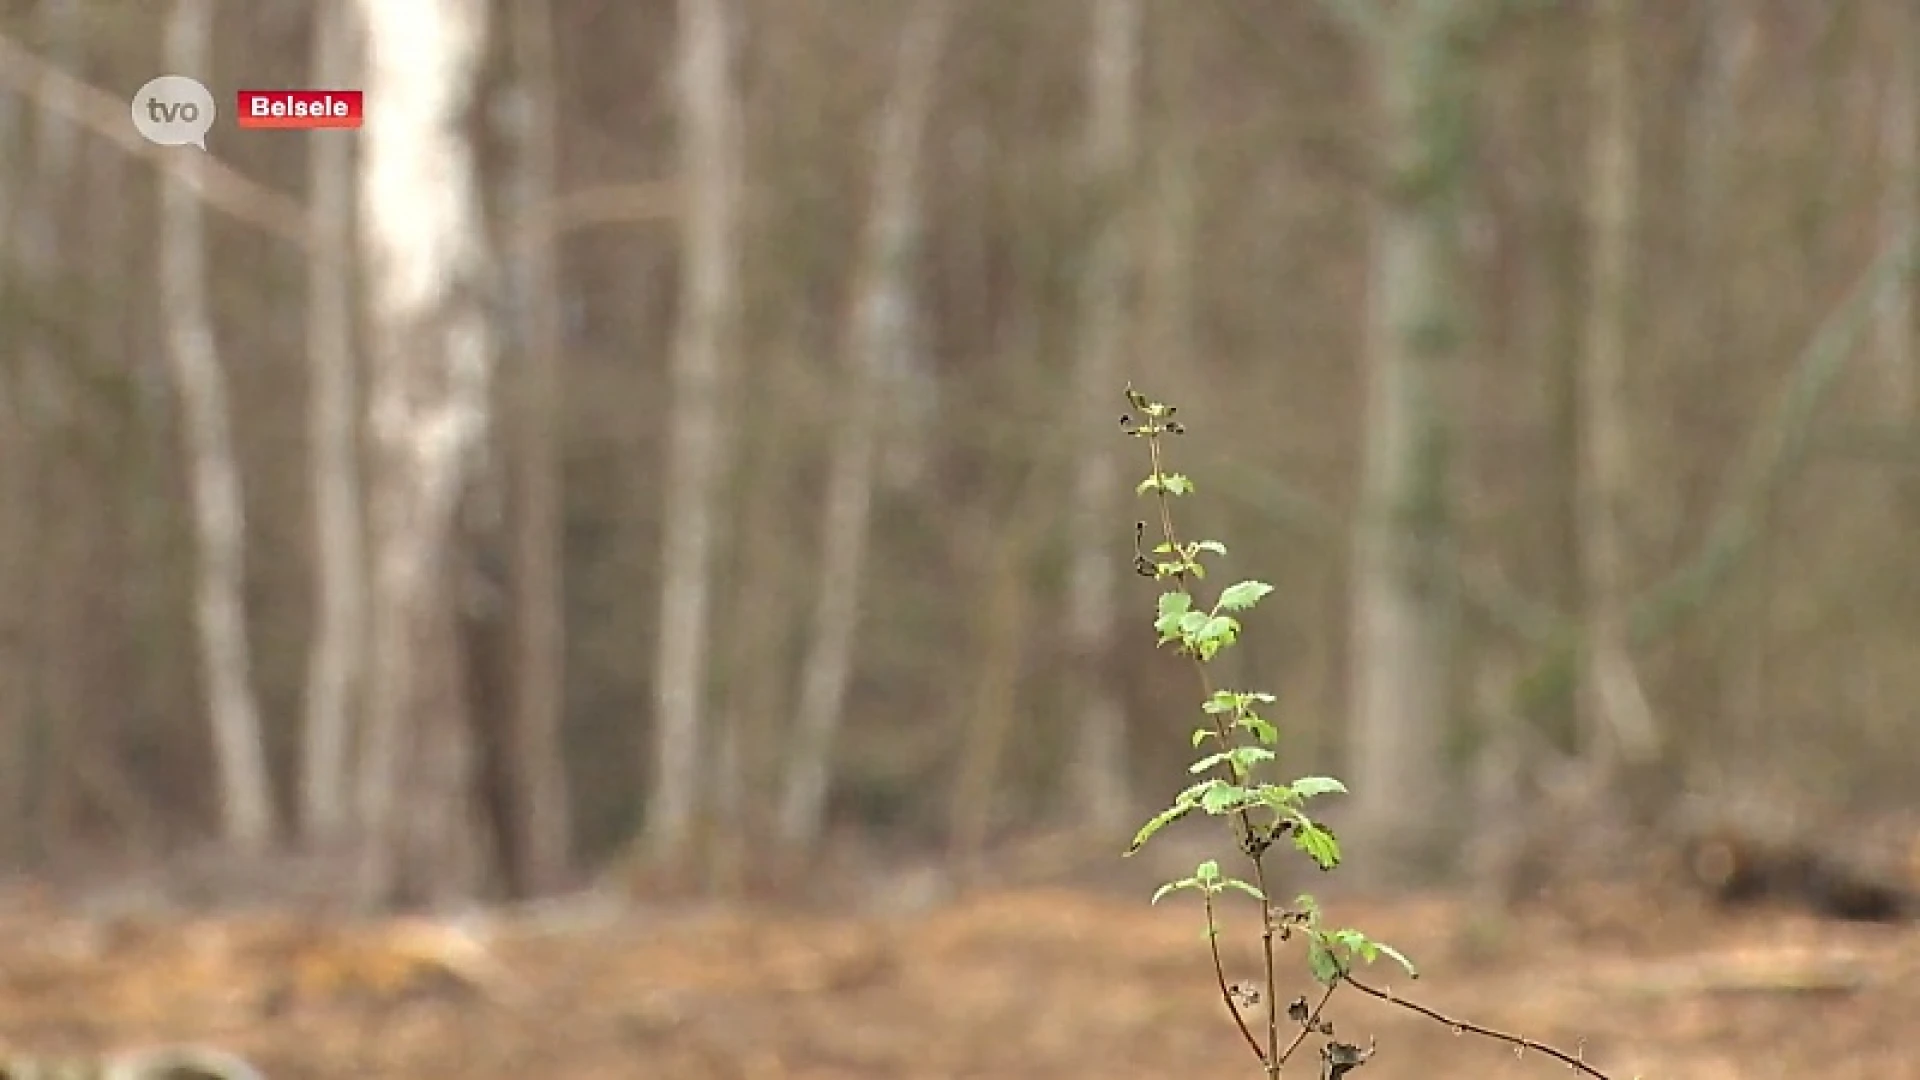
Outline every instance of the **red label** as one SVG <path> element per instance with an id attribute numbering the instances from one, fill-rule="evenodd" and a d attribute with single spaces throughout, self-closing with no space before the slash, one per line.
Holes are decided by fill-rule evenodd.
<path id="1" fill-rule="evenodd" d="M 237 93 L 236 120 L 240 128 L 299 129 L 360 128 L 363 120 L 363 92 L 358 90 L 242 90 Z"/>

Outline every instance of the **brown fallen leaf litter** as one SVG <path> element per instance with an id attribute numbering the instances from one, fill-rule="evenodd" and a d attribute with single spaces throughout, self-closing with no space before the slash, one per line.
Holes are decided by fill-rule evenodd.
<path id="1" fill-rule="evenodd" d="M 1216 997 L 1193 904 L 1056 888 L 980 893 L 913 916 L 827 916 L 717 907 L 662 911 L 603 902 L 452 921 L 413 919 L 358 925 L 274 915 L 81 919 L 15 905 L 0 917 L 0 1042 L 10 1049 L 60 1054 L 171 1040 L 207 1040 L 254 1057 L 273 1078 L 666 1078 L 727 1079 L 1259 1076 Z M 1920 1077 L 1920 929 L 1831 923 L 1775 912 L 1728 916 L 1687 901 L 1585 891 L 1578 905 L 1547 905 L 1491 927 L 1475 922 L 1456 898 L 1337 904 L 1331 912 L 1412 954 L 1425 968 L 1418 983 L 1379 968 L 1373 978 L 1446 1013 L 1565 1046 L 1616 1077 Z M 1336 996 L 1330 1012 L 1341 1038 L 1380 1047 L 1358 1080 L 1446 1076 L 1510 1078 L 1565 1076 L 1565 1067 L 1473 1038 L 1350 993 Z M 1258 958 L 1232 931 L 1247 929 L 1243 910 L 1226 938 L 1233 978 L 1256 976 Z M 1289 1074 L 1317 1076 L 1316 1062 L 1304 1054 Z M 1283 1000 L 1311 989 L 1296 977 L 1283 985 Z"/>

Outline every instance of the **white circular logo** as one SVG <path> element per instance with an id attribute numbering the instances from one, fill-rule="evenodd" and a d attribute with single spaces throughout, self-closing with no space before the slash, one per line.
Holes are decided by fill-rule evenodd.
<path id="1" fill-rule="evenodd" d="M 168 75 L 152 79 L 135 93 L 131 106 L 132 121 L 138 133 L 151 142 L 165 146 L 192 145 L 206 151 L 205 137 L 216 119 L 216 104 L 208 88 L 196 80 L 184 76 Z"/>

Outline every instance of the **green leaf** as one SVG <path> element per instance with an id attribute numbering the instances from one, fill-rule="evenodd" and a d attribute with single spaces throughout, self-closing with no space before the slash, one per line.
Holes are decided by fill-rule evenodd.
<path id="1" fill-rule="evenodd" d="M 1192 602 L 1192 597 L 1184 591 L 1175 590 L 1162 593 L 1157 600 L 1158 613 L 1161 617 L 1183 614 L 1191 608 Z"/>
<path id="2" fill-rule="evenodd" d="M 1222 751 L 1205 756 L 1189 766 L 1189 772 L 1193 774 L 1200 774 L 1231 759 L 1233 751 Z"/>
<path id="3" fill-rule="evenodd" d="M 1337 840 L 1330 831 L 1314 823 L 1298 824 L 1293 831 L 1295 846 L 1309 856 L 1323 870 L 1331 870 L 1338 866 L 1341 856 Z"/>
<path id="4" fill-rule="evenodd" d="M 1201 808 L 1211 815 L 1218 815 L 1231 812 L 1244 806 L 1247 798 L 1247 791 L 1239 786 L 1216 780 L 1214 784 L 1202 796 L 1200 802 Z"/>
<path id="5" fill-rule="evenodd" d="M 1250 746 L 1240 746 L 1228 752 L 1230 759 L 1244 770 L 1250 770 L 1258 764 L 1275 760 L 1274 751 L 1262 747 Z"/>
<path id="6" fill-rule="evenodd" d="M 1218 733 L 1214 729 L 1204 726 L 1200 726 L 1195 728 L 1192 734 L 1192 746 L 1196 748 L 1206 739 L 1210 737 L 1218 737 Z"/>
<path id="7" fill-rule="evenodd" d="M 1377 942 L 1373 944 L 1378 952 L 1386 955 L 1401 965 L 1407 972 L 1411 978 L 1416 979 L 1420 977 L 1418 969 L 1406 956 L 1391 946 Z"/>
<path id="8" fill-rule="evenodd" d="M 1227 549 L 1221 542 L 1210 540 L 1196 541 L 1192 546 L 1196 553 L 1207 552 L 1222 556 L 1227 555 Z"/>
<path id="9" fill-rule="evenodd" d="M 1151 491 L 1159 490 L 1161 486 L 1160 476 L 1150 475 L 1141 481 L 1136 488 L 1136 495 L 1143 495 Z"/>
<path id="10" fill-rule="evenodd" d="M 1212 884 L 1218 882 L 1221 877 L 1218 861 L 1209 859 L 1197 864 L 1194 877 L 1196 881 L 1202 884 Z"/>
<path id="11" fill-rule="evenodd" d="M 1316 777 L 1297 778 L 1290 786 L 1298 797 L 1307 798 L 1330 793 L 1346 793 L 1347 789 L 1340 780 L 1330 777 Z"/>
<path id="12" fill-rule="evenodd" d="M 1199 642 L 1217 642 L 1230 645 L 1236 638 L 1240 627 L 1238 621 L 1227 616 L 1216 615 L 1209 617 L 1202 615 L 1204 621 L 1193 636 Z"/>
<path id="13" fill-rule="evenodd" d="M 1138 852 L 1152 836 L 1170 824 L 1181 819 L 1193 810 L 1192 802 L 1183 802 L 1158 813 L 1144 825 L 1140 829 L 1124 855 L 1130 856 Z"/>
<path id="14" fill-rule="evenodd" d="M 1278 700 L 1273 694 L 1259 691 L 1247 692 L 1244 696 L 1250 703 L 1255 702 L 1265 704 L 1270 704 L 1274 703 Z"/>
<path id="15" fill-rule="evenodd" d="M 1198 632 L 1210 624 L 1211 618 L 1206 612 L 1196 611 L 1187 611 L 1180 616 L 1177 624 L 1180 632 L 1184 637 L 1197 638 Z"/>
<path id="16" fill-rule="evenodd" d="M 1260 743 L 1271 746 L 1277 743 L 1277 730 L 1272 724 L 1255 714 L 1249 713 L 1236 720 L 1234 726 L 1250 731 Z"/>
<path id="17" fill-rule="evenodd" d="M 1240 706 L 1237 695 L 1230 691 L 1221 690 L 1214 692 L 1210 698 L 1203 704 L 1203 709 L 1207 714 L 1217 715 L 1237 712 Z"/>
<path id="18" fill-rule="evenodd" d="M 1315 933 L 1309 936 L 1309 963 L 1313 978 L 1322 985 L 1330 986 L 1337 982 L 1345 973 L 1345 966 L 1339 957 L 1332 950 L 1322 934 Z"/>
<path id="19" fill-rule="evenodd" d="M 1171 495 L 1184 495 L 1193 493 L 1194 487 L 1190 479 L 1182 474 L 1174 473 L 1165 475 L 1163 480 L 1164 488 Z"/>
<path id="20" fill-rule="evenodd" d="M 1150 905 L 1156 905 L 1162 899 L 1173 892 L 1193 887 L 1197 883 L 1191 878 L 1165 883 L 1159 887 L 1153 895 Z"/>
<path id="21" fill-rule="evenodd" d="M 1254 885 L 1238 879 L 1229 878 L 1221 882 L 1221 887 L 1236 889 L 1258 900 L 1265 901 L 1265 894 Z"/>
<path id="22" fill-rule="evenodd" d="M 1262 582 L 1249 580 L 1240 582 L 1227 588 L 1221 593 L 1217 607 L 1229 611 L 1239 611 L 1251 608 L 1263 597 L 1273 591 L 1272 587 Z"/>

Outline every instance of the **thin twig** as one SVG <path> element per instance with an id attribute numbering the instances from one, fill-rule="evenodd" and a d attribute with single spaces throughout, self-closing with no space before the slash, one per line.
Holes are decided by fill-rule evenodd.
<path id="1" fill-rule="evenodd" d="M 1215 917 L 1212 894 L 1203 891 L 1202 897 L 1206 908 L 1209 945 L 1217 982 L 1223 1001 L 1253 1053 L 1266 1066 L 1269 1060 L 1241 1014 L 1225 975 L 1224 966 L 1218 944 L 1219 929 Z M 1270 998 L 1267 1003 L 1268 1011 L 1272 1012 L 1273 1004 Z"/>
<path id="2" fill-rule="evenodd" d="M 1464 1032 L 1505 1043 L 1518 1049 L 1537 1051 L 1563 1063 L 1575 1070 L 1598 1080 L 1612 1080 L 1607 1075 L 1584 1062 L 1580 1056 L 1566 1052 L 1536 1040 L 1450 1017 L 1434 1009 L 1394 995 L 1391 991 L 1378 989 L 1356 979 L 1350 974 L 1344 974 L 1341 980 L 1367 995 L 1408 1010 L 1453 1029 L 1456 1033 Z"/>

